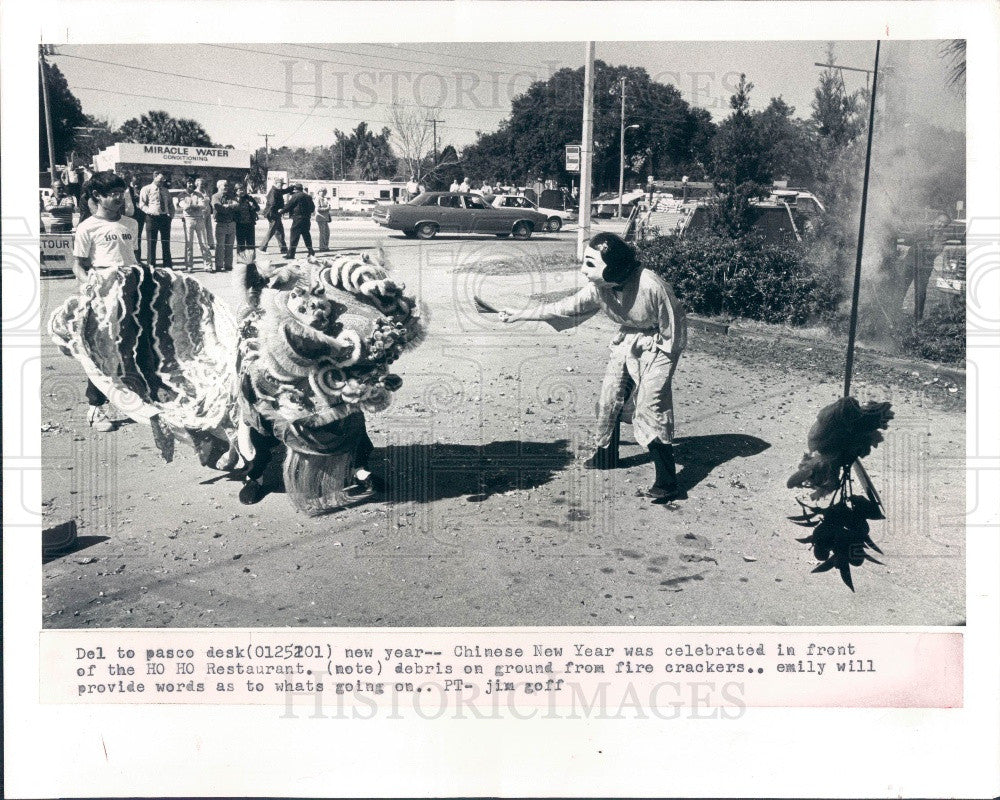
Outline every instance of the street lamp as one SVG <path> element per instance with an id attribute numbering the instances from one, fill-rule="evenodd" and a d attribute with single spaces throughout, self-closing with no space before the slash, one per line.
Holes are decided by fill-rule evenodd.
<path id="1" fill-rule="evenodd" d="M 625 139 L 625 131 L 642 127 L 637 124 L 633 124 L 626 127 L 624 124 L 624 105 L 623 103 L 621 122 L 620 149 L 620 162 L 619 185 L 618 208 L 618 219 L 622 217 L 623 201 L 624 173 Z"/>

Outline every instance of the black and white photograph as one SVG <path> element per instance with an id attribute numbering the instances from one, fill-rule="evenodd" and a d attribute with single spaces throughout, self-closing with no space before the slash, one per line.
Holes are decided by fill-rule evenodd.
<path id="1" fill-rule="evenodd" d="M 4 793 L 13 797 L 994 797 L 998 794 L 1000 423 L 991 411 L 1000 383 L 1000 13 L 992 0 L 882 2 L 402 0 L 53 0 L 0 5 L 2 139 Z"/>
<path id="2" fill-rule="evenodd" d="M 753 40 L 739 41 L 555 41 L 41 44 L 38 50 L 41 260 L 42 622 L 44 628 L 964 625 L 965 621 L 967 233 L 965 39 Z"/>

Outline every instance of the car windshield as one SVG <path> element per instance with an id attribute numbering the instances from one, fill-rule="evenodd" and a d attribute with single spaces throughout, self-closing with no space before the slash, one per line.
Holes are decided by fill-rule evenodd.
<path id="1" fill-rule="evenodd" d="M 431 204 L 434 204 L 434 198 L 429 192 L 424 192 L 409 200 L 407 204 L 419 206 Z"/>

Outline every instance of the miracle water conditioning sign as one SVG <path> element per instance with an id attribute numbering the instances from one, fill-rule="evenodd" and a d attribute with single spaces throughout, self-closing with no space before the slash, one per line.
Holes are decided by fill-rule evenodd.
<path id="1" fill-rule="evenodd" d="M 250 155 L 249 151 L 226 148 L 126 143 L 120 143 L 114 146 L 117 150 L 117 163 L 137 163 L 188 166 L 224 167 L 236 169 L 250 169 Z"/>

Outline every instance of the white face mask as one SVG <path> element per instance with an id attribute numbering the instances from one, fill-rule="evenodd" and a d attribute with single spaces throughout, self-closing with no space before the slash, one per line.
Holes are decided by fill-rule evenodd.
<path id="1" fill-rule="evenodd" d="M 601 252 L 588 246 L 585 251 L 584 256 L 584 262 L 581 268 L 582 274 L 590 281 L 598 286 L 605 287 L 615 285 L 604 280 L 603 276 L 604 270 L 608 267 Z"/>

